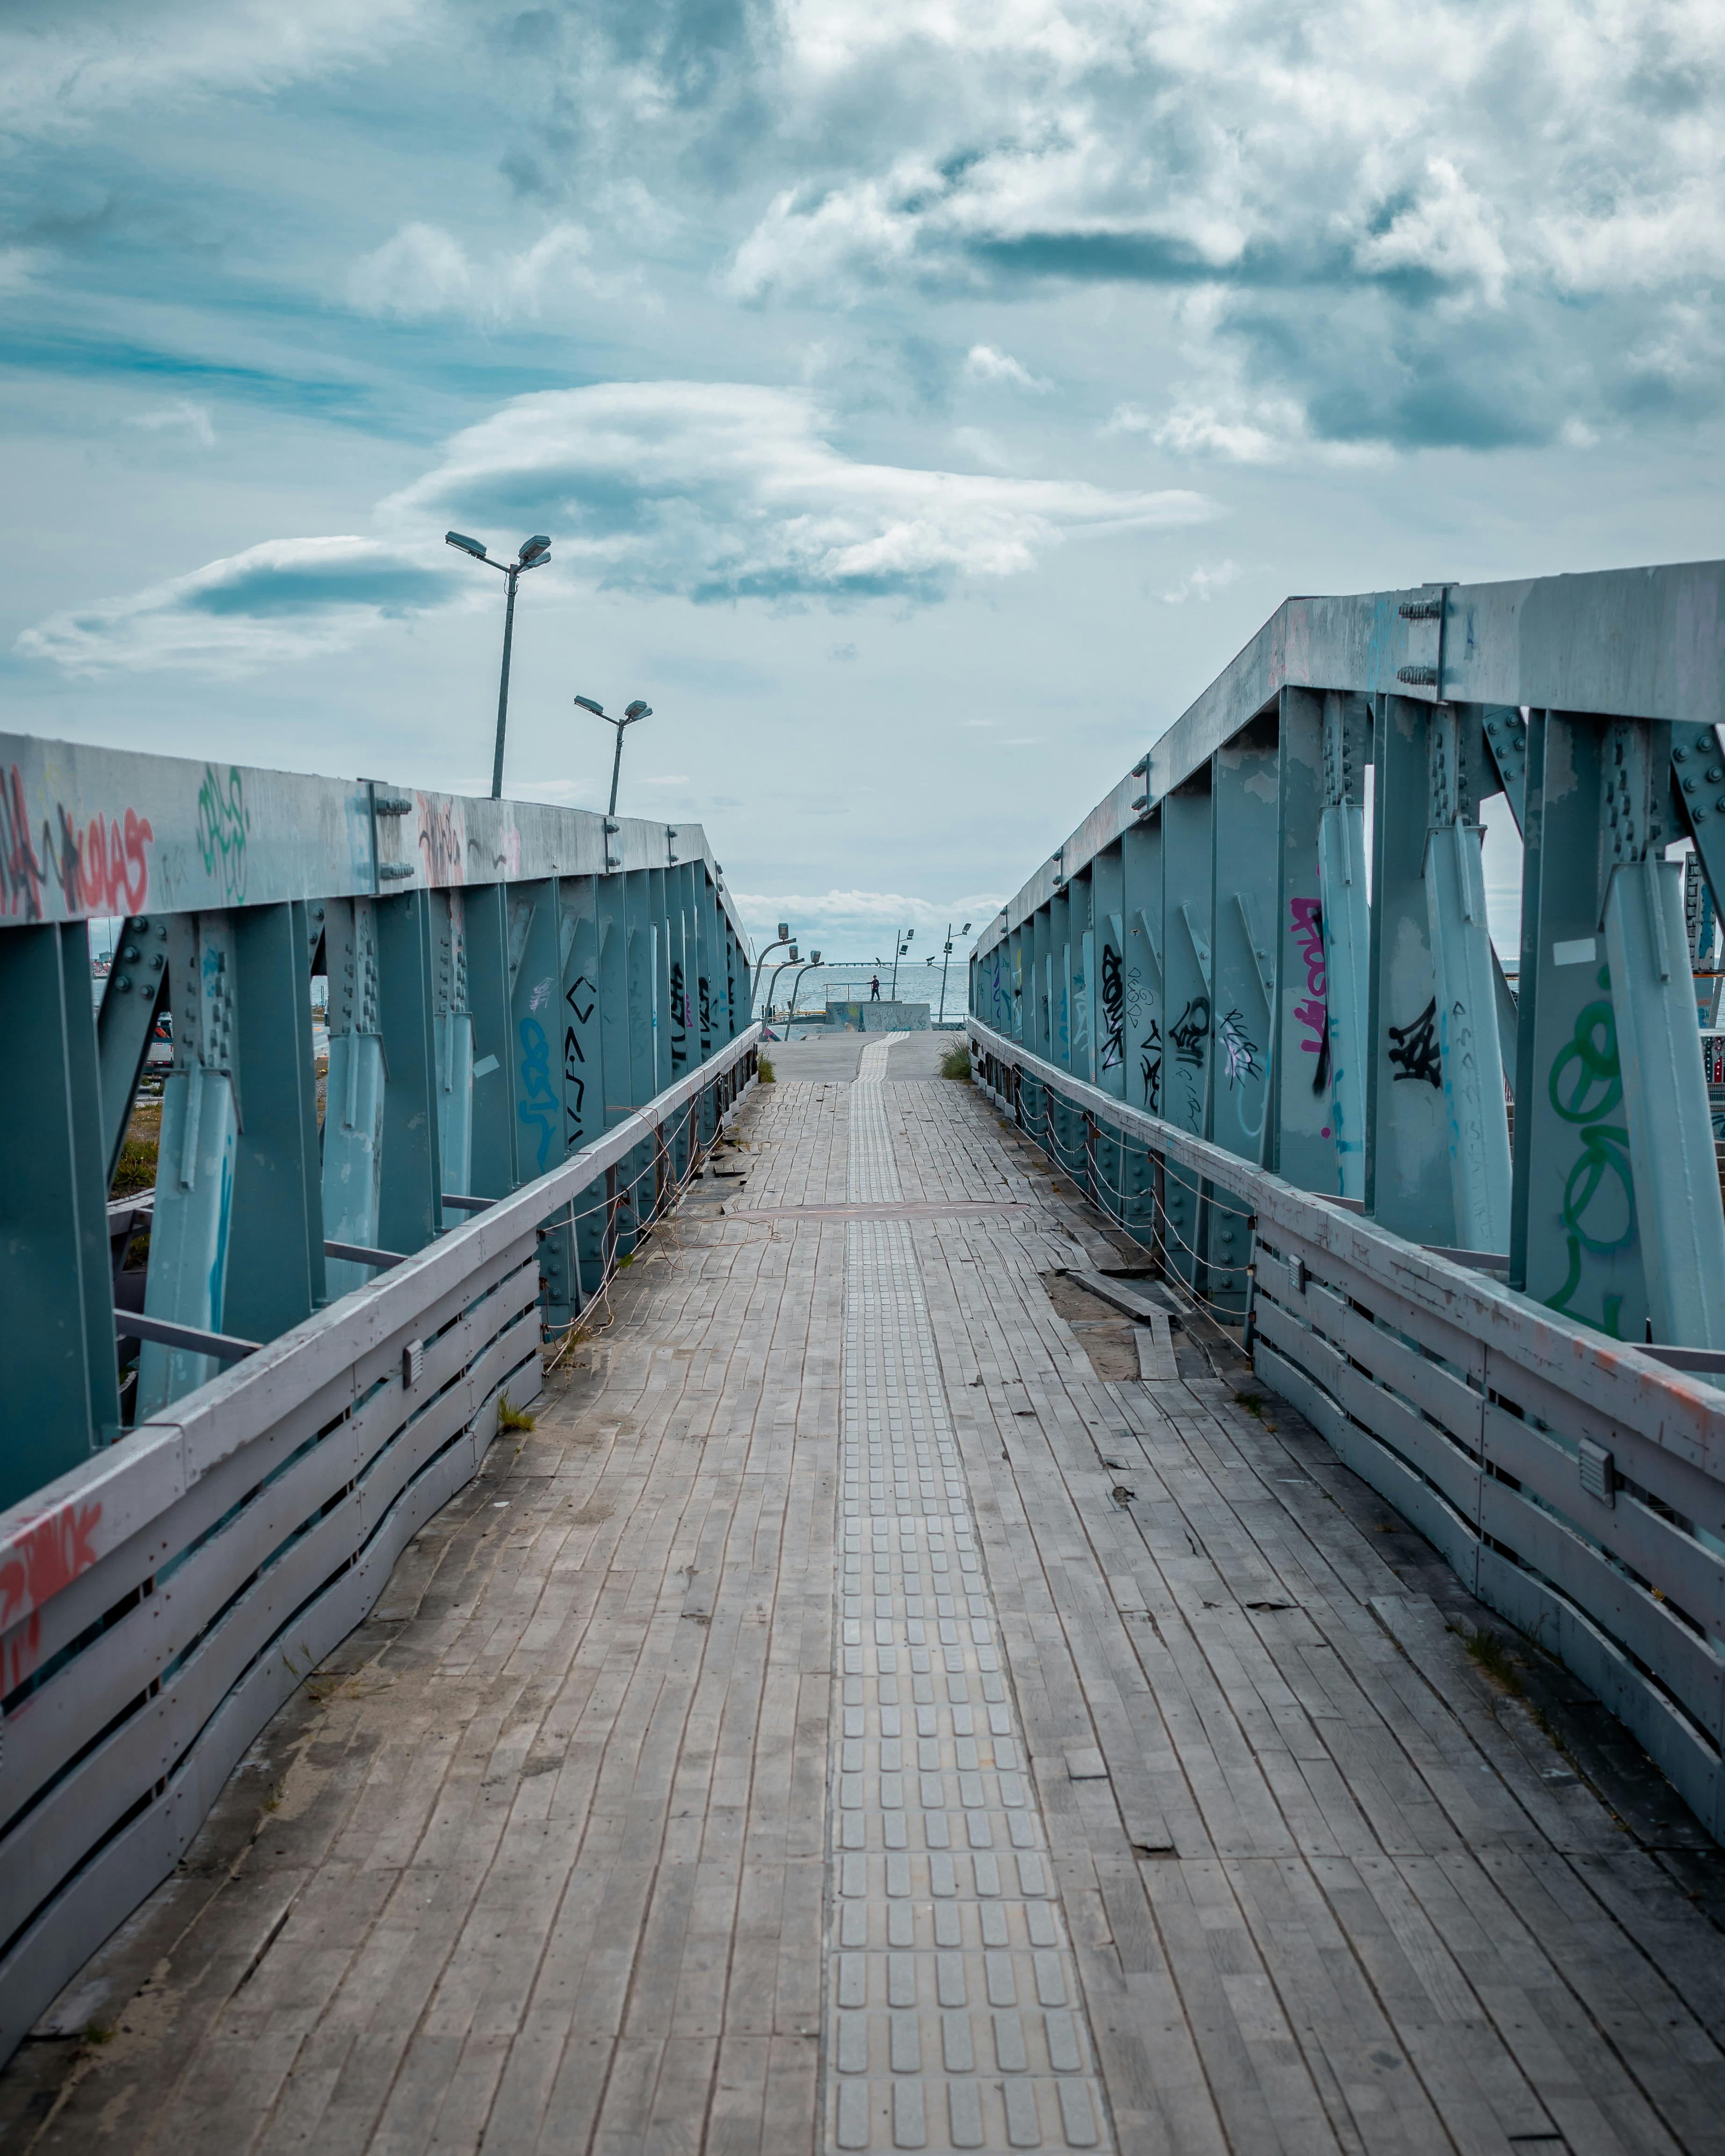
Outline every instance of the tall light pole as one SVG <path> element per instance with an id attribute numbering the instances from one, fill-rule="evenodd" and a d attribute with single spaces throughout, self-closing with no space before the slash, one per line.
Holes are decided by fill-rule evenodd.
<path id="1" fill-rule="evenodd" d="M 914 929 L 896 932 L 895 940 L 895 956 L 893 965 L 891 999 L 896 1001 L 896 976 L 899 960 L 907 951 L 914 935 Z"/>
<path id="2" fill-rule="evenodd" d="M 788 957 L 775 968 L 769 984 L 767 1001 L 763 1009 L 763 1023 L 770 1023 L 773 998 L 778 977 L 788 966 L 798 963 L 796 947 L 793 942 L 790 945 Z"/>
<path id="3" fill-rule="evenodd" d="M 797 1000 L 802 978 L 808 970 L 820 966 L 822 953 L 817 950 L 811 950 L 810 958 L 794 978 L 789 998 L 787 1023 L 788 1039 L 788 1027 L 794 1020 Z"/>
<path id="4" fill-rule="evenodd" d="M 613 726 L 617 733 L 608 819 L 615 819 L 620 770 L 620 760 L 624 732 L 626 727 L 653 715 L 651 707 L 640 700 L 631 701 L 622 717 L 613 717 L 606 712 L 599 703 L 584 696 L 578 695 L 572 699 L 575 705 Z"/>
<path id="5" fill-rule="evenodd" d="M 756 965 L 752 988 L 752 1006 L 758 998 L 760 979 L 768 957 L 774 949 L 790 942 L 790 932 L 788 924 L 781 922 L 778 924 L 778 933 L 776 940 L 766 947 Z"/>
<path id="6" fill-rule="evenodd" d="M 549 557 L 552 542 L 547 535 L 535 535 L 522 542 L 518 559 L 512 563 L 491 560 L 483 542 L 452 531 L 446 533 L 446 542 L 506 575 L 507 596 L 491 792 L 492 799 L 501 798 L 508 691 L 512 641 L 512 625 L 517 582 L 521 574 L 543 564 Z"/>
<path id="7" fill-rule="evenodd" d="M 952 927 L 949 922 L 943 948 L 942 987 L 938 1023 L 944 1023 L 944 1000 L 947 989 L 947 968 L 952 949 Z M 960 930 L 959 934 L 968 936 L 971 931 L 971 924 L 966 921 Z"/>

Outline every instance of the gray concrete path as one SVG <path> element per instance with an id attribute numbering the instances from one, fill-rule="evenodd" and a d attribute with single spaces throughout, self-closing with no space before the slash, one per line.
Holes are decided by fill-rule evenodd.
<path id="1" fill-rule="evenodd" d="M 837 1043 L 790 1044 L 741 1117 L 741 1147 L 622 1277 L 614 1323 L 553 1380 L 533 1432 L 496 1444 L 480 1476 L 406 1553 L 378 1609 L 254 1748 L 179 1871 L 95 1958 L 0 2080 L 0 2148 L 249 2156 L 254 2152 L 734 2152 L 1075 2148 L 1182 2156 L 1717 2150 L 1725 2147 L 1725 1956 L 1698 1894 L 1712 1858 L 1668 1807 L 1661 1830 L 1630 1834 L 1507 1686 L 1470 1657 L 1398 1523 L 1286 1409 L 1178 1327 L 1139 1368 L 1130 1324 L 1060 1275 L 1112 1257 L 1104 1238 L 967 1086 L 930 1081 L 941 1040 L 916 1035 L 826 1069 Z"/>

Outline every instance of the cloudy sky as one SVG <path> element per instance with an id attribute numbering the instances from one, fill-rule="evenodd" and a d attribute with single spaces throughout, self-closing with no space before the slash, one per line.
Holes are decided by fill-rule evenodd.
<path id="1" fill-rule="evenodd" d="M 609 735 L 570 698 L 655 705 L 625 754 L 625 810 L 702 822 L 755 924 L 786 916 L 830 952 L 870 957 L 901 921 L 929 931 L 999 901 L 1287 595 L 1692 558 L 1720 552 L 1725 13 L 1710 0 L 1435 0 L 1421 10 L 1373 0 L 591 0 L 568 7 L 387 0 L 13 0 L 0 14 L 0 415 L 9 542 L 0 651 L 8 728 L 480 792 L 488 785 L 502 581 L 441 545 L 451 524 L 505 548 L 541 530 L 556 543 L 520 603 L 507 789 L 591 806 L 608 778 Z"/>

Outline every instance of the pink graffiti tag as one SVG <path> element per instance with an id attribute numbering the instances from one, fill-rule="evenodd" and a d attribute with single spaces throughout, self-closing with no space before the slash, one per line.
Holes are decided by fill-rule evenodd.
<path id="1" fill-rule="evenodd" d="M 1290 908 L 1295 936 L 1306 963 L 1307 1000 L 1295 1007 L 1294 1015 L 1313 1035 L 1300 1043 L 1303 1052 L 1322 1055 L 1326 1044 L 1327 1023 L 1327 987 L 1321 901 L 1297 896 L 1291 901 Z"/>
<path id="2" fill-rule="evenodd" d="M 103 1517 L 100 1502 L 69 1503 L 32 1523 L 15 1541 L 9 1553 L 0 1563 L 0 1695 L 8 1694 L 32 1672 L 39 1655 L 41 1609 L 98 1559 L 93 1537 Z"/>

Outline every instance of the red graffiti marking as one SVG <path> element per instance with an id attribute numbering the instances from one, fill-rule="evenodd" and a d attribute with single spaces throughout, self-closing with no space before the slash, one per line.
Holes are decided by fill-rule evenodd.
<path id="1" fill-rule="evenodd" d="M 154 836 L 151 823 L 127 807 L 121 819 L 97 814 L 80 830 L 63 803 L 56 802 L 53 818 L 43 818 L 39 846 L 31 831 L 21 774 L 15 763 L 0 783 L 0 913 L 33 921 L 44 919 L 44 891 L 49 872 L 58 887 L 64 916 L 136 913 L 147 902 L 150 880 L 149 849 Z"/>
<path id="2" fill-rule="evenodd" d="M 83 832 L 76 828 L 63 805 L 55 804 L 61 833 L 54 865 L 67 914 L 136 914 L 146 904 L 149 889 L 149 861 L 145 849 L 154 841 L 152 826 L 128 807 L 123 823 L 97 814 Z"/>
<path id="3" fill-rule="evenodd" d="M 103 1517 L 100 1502 L 69 1503 L 26 1527 L 0 1564 L 0 1695 L 9 1694 L 33 1671 L 39 1654 L 41 1609 L 98 1559 L 93 1537 Z M 27 1612 L 28 1622 L 16 1630 Z"/>

